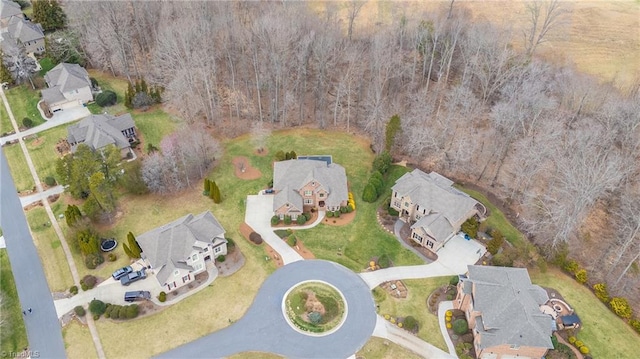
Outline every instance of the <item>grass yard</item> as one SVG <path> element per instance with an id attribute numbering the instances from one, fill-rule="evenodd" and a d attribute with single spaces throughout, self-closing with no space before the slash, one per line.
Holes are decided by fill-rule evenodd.
<path id="1" fill-rule="evenodd" d="M 100 87 L 103 91 L 110 90 L 116 93 L 117 97 L 117 102 L 115 105 L 107 107 L 101 107 L 95 103 L 88 105 L 88 109 L 95 114 L 100 114 L 106 111 L 107 112 L 114 115 L 120 114 L 127 111 L 126 107 L 124 105 L 124 95 L 127 88 L 127 80 L 125 79 L 114 77 L 107 73 L 94 69 L 90 69 L 88 72 L 90 77 L 96 79 Z"/>
<path id="2" fill-rule="evenodd" d="M 19 144 L 14 144 L 2 147 L 4 151 L 16 188 L 18 192 L 29 190 L 31 190 L 35 187 L 35 183 L 26 162 L 26 160 Z"/>
<path id="3" fill-rule="evenodd" d="M 47 57 L 43 58 L 39 61 L 41 68 L 39 75 L 44 77 L 45 74 L 56 66 L 57 64 L 53 62 L 54 61 L 50 58 Z"/>
<path id="4" fill-rule="evenodd" d="M 448 284 L 450 277 L 438 277 L 436 278 L 405 280 L 403 282 L 408 290 L 408 294 L 407 298 L 401 299 L 397 299 L 389 295 L 382 289 L 378 287 L 374 289 L 373 294 L 375 301 L 380 307 L 379 314 L 383 315 L 388 314 L 394 316 L 406 317 L 410 315 L 416 318 L 419 323 L 419 328 L 418 337 L 447 352 L 448 350 L 445 342 L 440 332 L 437 315 L 431 314 L 427 309 L 427 298 L 434 290 L 444 285 Z"/>
<path id="5" fill-rule="evenodd" d="M 19 126 L 22 126 L 22 120 L 27 117 L 33 121 L 33 126 L 36 126 L 45 122 L 37 109 L 37 105 L 40 100 L 40 95 L 38 91 L 31 89 L 30 85 L 24 84 L 5 91 L 6 96 L 9 103 L 15 119 Z"/>
<path id="6" fill-rule="evenodd" d="M 498 229 L 505 237 L 505 239 L 515 246 L 520 246 L 524 245 L 524 241 L 522 233 L 516 228 L 512 224 L 505 216 L 503 212 L 501 211 L 494 205 L 480 192 L 459 186 L 460 185 L 455 185 L 456 188 L 466 193 L 486 206 L 490 213 L 490 215 L 483 224 L 491 228 Z"/>
<path id="7" fill-rule="evenodd" d="M 62 331 L 67 357 L 71 359 L 91 359 L 98 358 L 97 353 L 90 334 L 88 327 L 83 326 L 76 321 L 72 321 L 71 323 L 63 327 Z"/>
<path id="8" fill-rule="evenodd" d="M 2 295 L 2 301 L 0 305 L 0 321 L 2 321 L 2 329 L 0 332 L 0 350 L 2 353 L 1 357 L 5 358 L 9 352 L 18 352 L 28 346 L 28 341 L 20 304 L 11 268 L 8 254 L 6 249 L 0 249 L 0 276 L 2 279 L 0 282 L 0 291 Z"/>
<path id="9" fill-rule="evenodd" d="M 133 111 L 132 115 L 138 129 L 142 134 L 147 144 L 150 143 L 157 147 L 158 147 L 162 138 L 176 130 L 180 121 L 168 114 L 158 107 L 155 107 L 145 112 Z"/>
<path id="10" fill-rule="evenodd" d="M 31 230 L 35 245 L 41 260 L 50 290 L 62 292 L 68 290 L 73 284 L 73 279 L 61 243 L 52 226 L 48 225 L 49 219 L 45 210 L 42 206 L 31 209 L 25 213 Z M 51 208 L 60 213 L 61 204 L 54 204 Z"/>
<path id="11" fill-rule="evenodd" d="M 590 348 L 591 354 L 594 358 L 623 359 L 636 357 L 638 346 L 640 342 L 640 337 L 633 329 L 614 314 L 586 287 L 577 282 L 557 269 L 550 269 L 545 273 L 535 270 L 530 270 L 530 275 L 533 283 L 539 285 L 556 289 L 574 309 L 584 324 L 577 338 L 582 341 Z"/>
<path id="12" fill-rule="evenodd" d="M 55 148 L 56 143 L 61 139 L 66 139 L 67 135 L 67 126 L 60 126 L 39 133 L 36 138 L 26 141 L 27 148 L 40 180 L 44 182 L 45 178 L 49 176 L 57 178 L 56 171 L 56 161 L 60 158 Z"/>
<path id="13" fill-rule="evenodd" d="M 14 130 L 13 126 L 11 122 L 8 114 L 6 110 L 5 106 L 3 102 L 0 102 L 0 134 L 3 134 Z"/>
<path id="14" fill-rule="evenodd" d="M 422 357 L 407 349 L 388 340 L 376 337 L 371 337 L 370 339 L 361 350 L 356 353 L 356 357 L 364 359 L 394 359 L 398 358 L 409 359 L 421 359 Z"/>
<path id="15" fill-rule="evenodd" d="M 103 318 L 96 323 L 107 358 L 147 358 L 161 353 L 228 326 L 230 320 L 235 321 L 242 317 L 252 302 L 255 294 L 268 274 L 260 260 L 249 253 L 249 257 L 241 270 L 230 277 L 218 278 L 209 287 L 158 313 L 148 317 L 116 323 Z M 237 242 L 242 248 L 243 254 L 247 254 L 246 246 L 253 246 L 238 238 Z"/>

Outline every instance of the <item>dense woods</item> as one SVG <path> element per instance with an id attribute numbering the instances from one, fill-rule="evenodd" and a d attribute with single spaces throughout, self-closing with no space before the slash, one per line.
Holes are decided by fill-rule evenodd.
<path id="1" fill-rule="evenodd" d="M 404 13 L 398 4 L 391 23 L 381 23 L 365 31 L 357 27 L 362 2 L 326 3 L 322 12 L 316 13 L 305 2 L 77 2 L 66 8 L 70 27 L 79 37 L 89 65 L 128 78 L 132 83 L 143 78 L 151 85 L 163 87 L 165 104 L 189 123 L 211 125 L 217 133 L 234 136 L 258 125 L 274 129 L 305 125 L 361 132 L 370 137 L 376 152 L 385 148 L 385 128 L 390 118 L 397 114 L 402 121 L 391 152 L 423 167 L 482 187 L 501 199 L 517 216 L 517 224 L 550 258 L 566 250 L 589 270 L 590 278 L 607 282 L 612 293 L 640 299 L 640 160 L 640 93 L 637 88 L 621 92 L 569 68 L 560 68 L 538 59 L 535 52 L 562 17 L 562 6 L 557 3 L 530 5 L 531 29 L 522 36 L 475 20 L 452 3 L 439 13 Z M 172 158 L 176 168 L 191 150 L 213 153 L 215 148 L 170 146 L 166 142 L 154 162 L 143 167 L 143 174 L 169 183 L 178 177 L 176 172 L 158 170 Z M 192 173 L 203 171 L 210 159 L 188 165 Z"/>

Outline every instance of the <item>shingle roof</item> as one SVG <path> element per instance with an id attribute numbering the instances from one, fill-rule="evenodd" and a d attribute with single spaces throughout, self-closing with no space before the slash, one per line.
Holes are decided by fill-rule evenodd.
<path id="1" fill-rule="evenodd" d="M 303 209 L 303 200 L 299 193 L 290 187 L 286 186 L 280 190 L 274 197 L 274 210 L 278 209 L 287 203 L 288 203 L 296 209 L 297 209 L 301 212 Z"/>
<path id="2" fill-rule="evenodd" d="M 473 305 L 474 309 L 482 314 L 477 318 L 476 328 L 481 334 L 480 347 L 485 348 L 504 344 L 547 348 L 553 348 L 551 341 L 553 319 L 549 315 L 541 313 L 540 306 L 548 302 L 548 297 L 544 289 L 531 283 L 527 270 L 523 268 L 512 268 L 469 265 L 468 270 L 468 278 L 463 280 L 472 282 L 474 287 Z"/>
<path id="3" fill-rule="evenodd" d="M 10 21 L 9 20 L 8 32 L 12 38 L 17 39 L 21 42 L 24 43 L 37 40 L 44 38 L 44 34 L 40 24 L 36 24 L 26 20 L 20 17 L 12 17 Z"/>
<path id="4" fill-rule="evenodd" d="M 445 241 L 453 234 L 454 230 L 449 222 L 442 214 L 438 213 L 433 213 L 426 216 L 422 217 L 415 223 L 411 227 L 411 229 L 418 228 L 424 228 L 429 234 L 431 236 L 438 241 L 443 242 Z"/>
<path id="5" fill-rule="evenodd" d="M 194 270 L 191 266 L 187 265 L 186 261 L 191 252 L 195 249 L 201 248 L 207 244 L 215 245 L 226 242 L 224 235 L 225 231 L 211 212 L 207 211 L 195 216 L 190 214 L 162 226 L 153 229 L 137 237 L 137 241 L 142 249 L 144 258 L 148 260 L 152 267 L 158 269 L 157 280 L 163 285 L 176 268 Z"/>
<path id="6" fill-rule="evenodd" d="M 130 114 L 127 113 L 118 117 L 107 114 L 99 115 L 91 115 L 78 123 L 68 127 L 68 137 L 67 139 L 69 143 L 83 142 L 94 150 L 102 148 L 110 144 L 113 144 L 120 149 L 129 147 L 129 143 L 126 137 L 122 133 L 121 131 L 134 127 L 135 124 Z M 71 149 L 74 151 L 76 146 Z"/>
<path id="7" fill-rule="evenodd" d="M 328 193 L 325 203 L 329 206 L 338 206 L 344 201 L 348 201 L 348 193 L 346 171 L 343 167 L 335 163 L 328 164 L 324 161 L 308 160 L 295 160 L 280 161 L 274 163 L 274 190 L 279 191 L 287 187 L 293 190 L 298 190 L 310 182 L 314 181 L 320 184 Z M 280 208 L 276 204 L 280 202 L 274 198 L 274 210 Z M 295 196 L 299 197 L 300 204 L 303 199 L 296 192 Z"/>
<path id="8" fill-rule="evenodd" d="M 54 104 L 60 102 L 66 101 L 67 100 L 60 91 L 59 87 L 51 87 L 53 88 L 48 88 L 41 90 L 42 97 L 44 101 L 48 104 Z"/>
<path id="9" fill-rule="evenodd" d="M 77 64 L 61 63 L 46 73 L 44 77 L 49 87 L 58 86 L 62 93 L 83 88 L 88 86 L 91 87 L 91 83 L 87 71 L 82 67 Z"/>
<path id="10" fill-rule="evenodd" d="M 0 0 L 0 18 L 5 19 L 5 18 L 9 18 L 12 16 L 21 15 L 22 13 L 22 9 L 21 11 L 20 5 L 13 1 L 5 0 Z"/>
<path id="11" fill-rule="evenodd" d="M 477 201 L 472 198 L 468 195 L 452 187 L 452 181 L 434 172 L 428 174 L 418 169 L 416 169 L 411 172 L 404 175 L 398 179 L 391 190 L 398 192 L 401 197 L 409 196 L 414 204 L 426 209 L 426 213 L 442 213 L 451 224 L 456 223 L 462 220 L 466 220 L 465 216 L 476 206 Z"/>

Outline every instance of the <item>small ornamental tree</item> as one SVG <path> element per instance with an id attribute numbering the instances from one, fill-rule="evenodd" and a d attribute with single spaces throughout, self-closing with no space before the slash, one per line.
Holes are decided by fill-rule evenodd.
<path id="1" fill-rule="evenodd" d="M 106 304 L 99 300 L 95 299 L 90 302 L 89 307 L 89 311 L 93 314 L 98 316 L 103 315 L 106 309 Z"/>
<path id="2" fill-rule="evenodd" d="M 575 274 L 580 268 L 579 269 L 579 264 L 574 260 L 569 260 L 564 264 L 563 269 L 568 272 L 575 275 Z"/>
<path id="3" fill-rule="evenodd" d="M 491 234 L 493 238 L 489 241 L 487 245 L 487 249 L 492 255 L 496 255 L 503 244 L 504 242 L 504 238 L 502 234 L 502 233 L 497 230 L 493 230 Z"/>
<path id="4" fill-rule="evenodd" d="M 382 174 L 385 174 L 387 172 L 391 165 L 392 159 L 390 154 L 388 151 L 384 151 L 377 156 L 376 156 L 373 162 L 373 167 L 374 171 L 378 171 Z"/>
<path id="5" fill-rule="evenodd" d="M 461 229 L 472 238 L 476 238 L 478 230 L 479 224 L 475 216 L 470 218 L 462 224 Z"/>
<path id="6" fill-rule="evenodd" d="M 401 120 L 398 114 L 392 116 L 389 122 L 387 123 L 385 131 L 385 151 L 391 152 L 392 149 L 395 142 L 395 139 L 398 133 L 401 129 Z"/>
<path id="7" fill-rule="evenodd" d="M 221 196 L 219 188 L 216 183 L 215 181 L 211 181 L 210 188 L 210 196 L 216 204 L 221 202 Z"/>
<path id="8" fill-rule="evenodd" d="M 284 151 L 280 150 L 281 151 L 277 151 L 274 156 L 276 161 L 282 161 L 286 159 L 286 153 L 285 155 Z"/>
<path id="9" fill-rule="evenodd" d="M 373 184 L 369 183 L 364 188 L 362 197 L 363 201 L 371 203 L 375 202 L 377 198 L 377 193 L 376 189 Z"/>
<path id="10" fill-rule="evenodd" d="M 597 298 L 601 300 L 602 302 L 607 303 L 611 300 L 610 299 L 607 288 L 605 283 L 598 283 L 593 286 L 594 292 Z"/>
<path id="11" fill-rule="evenodd" d="M 418 329 L 419 324 L 417 320 L 412 316 L 408 316 L 404 319 L 403 323 L 403 327 L 407 330 L 411 332 L 417 332 L 419 328 Z"/>
<path id="12" fill-rule="evenodd" d="M 127 233 L 127 240 L 129 248 L 130 251 L 133 256 L 133 258 L 141 258 L 141 253 L 142 251 L 137 242 L 132 232 Z"/>
<path id="13" fill-rule="evenodd" d="M 102 107 L 105 107 L 115 105 L 117 102 L 117 97 L 116 93 L 110 90 L 105 90 L 97 95 L 95 99 L 96 104 L 97 104 Z"/>
<path id="14" fill-rule="evenodd" d="M 87 314 L 86 313 L 85 309 L 81 306 L 76 306 L 74 309 L 75 314 L 79 317 L 83 317 Z"/>
<path id="15" fill-rule="evenodd" d="M 64 213 L 66 222 L 69 227 L 74 227 L 82 216 L 78 206 L 74 205 L 68 205 L 67 208 Z"/>

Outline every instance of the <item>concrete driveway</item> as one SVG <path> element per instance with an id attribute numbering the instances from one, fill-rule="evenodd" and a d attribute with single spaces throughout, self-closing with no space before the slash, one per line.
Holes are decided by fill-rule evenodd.
<path id="1" fill-rule="evenodd" d="M 486 248 L 480 243 L 475 240 L 466 240 L 463 235 L 458 234 L 452 238 L 437 252 L 438 258 L 437 262 L 450 269 L 457 274 L 462 274 L 467 272 L 467 266 L 475 263 L 486 253 Z"/>
<path id="2" fill-rule="evenodd" d="M 282 258 L 285 265 L 297 261 L 303 260 L 302 256 L 293 249 L 284 241 L 274 233 L 271 227 L 270 221 L 273 215 L 273 201 L 274 195 L 248 195 L 247 199 L 245 217 L 245 221 L 253 230 L 261 235 L 265 242 L 275 250 Z"/>
<path id="3" fill-rule="evenodd" d="M 16 139 L 19 137 L 23 137 L 50 129 L 55 127 L 73 122 L 88 116 L 91 114 L 87 107 L 79 106 L 54 113 L 53 117 L 49 119 L 43 116 L 45 118 L 46 122 L 40 125 L 15 134 L 10 135 L 0 138 L 0 145 Z"/>

